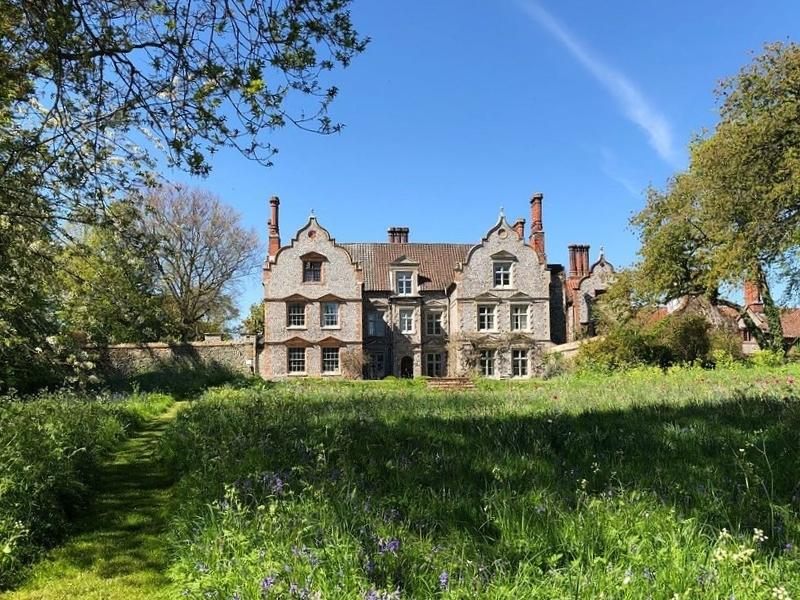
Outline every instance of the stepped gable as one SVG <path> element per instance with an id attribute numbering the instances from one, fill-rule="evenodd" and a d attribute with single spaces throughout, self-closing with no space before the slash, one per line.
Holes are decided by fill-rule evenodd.
<path id="1" fill-rule="evenodd" d="M 389 279 L 390 264 L 404 258 L 413 263 L 419 263 L 419 290 L 424 291 L 443 291 L 454 282 L 454 271 L 458 264 L 465 260 L 473 244 L 443 243 L 342 243 L 341 245 L 349 252 L 353 260 L 359 264 L 363 272 L 365 291 L 388 292 L 392 291 Z"/>

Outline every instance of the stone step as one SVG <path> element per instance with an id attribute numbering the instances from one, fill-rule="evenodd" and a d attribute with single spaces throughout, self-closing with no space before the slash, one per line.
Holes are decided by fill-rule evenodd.
<path id="1" fill-rule="evenodd" d="M 471 390 L 476 388 L 474 381 L 468 378 L 432 378 L 427 380 L 427 384 L 430 389 L 443 390 Z"/>

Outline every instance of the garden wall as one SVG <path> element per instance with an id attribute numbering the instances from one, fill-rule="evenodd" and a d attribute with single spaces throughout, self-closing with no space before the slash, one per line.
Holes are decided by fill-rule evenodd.
<path id="1" fill-rule="evenodd" d="M 89 350 L 98 354 L 98 366 L 107 376 L 118 378 L 128 378 L 139 374 L 157 371 L 196 369 L 204 367 L 216 367 L 247 375 L 253 374 L 257 364 L 255 336 L 245 336 L 236 340 L 223 340 L 216 336 L 208 336 L 202 341 L 182 343 L 118 344 Z"/>

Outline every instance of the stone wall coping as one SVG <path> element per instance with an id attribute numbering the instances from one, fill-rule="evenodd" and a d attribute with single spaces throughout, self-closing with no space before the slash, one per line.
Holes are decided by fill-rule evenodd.
<path id="1" fill-rule="evenodd" d="M 124 343 L 101 346 L 87 346 L 83 349 L 90 350 L 138 349 L 142 350 L 175 348 L 188 347 L 201 347 L 205 348 L 212 347 L 249 346 L 253 346 L 253 340 L 222 340 L 204 341 L 182 342 L 160 342 L 138 343 Z"/>

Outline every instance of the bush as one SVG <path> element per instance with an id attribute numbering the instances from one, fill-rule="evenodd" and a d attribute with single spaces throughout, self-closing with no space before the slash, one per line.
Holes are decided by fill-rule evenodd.
<path id="1" fill-rule="evenodd" d="M 750 360 L 752 364 L 758 367 L 776 367 L 784 364 L 786 357 L 785 353 L 781 350 L 760 350 L 750 355 Z"/>
<path id="2" fill-rule="evenodd" d="M 669 315 L 652 327 L 651 335 L 662 343 L 668 350 L 668 360 L 670 364 L 689 364 L 706 361 L 711 347 L 711 341 L 709 335 L 710 325 L 706 319 L 699 315 L 682 314 L 678 315 Z"/>
<path id="3" fill-rule="evenodd" d="M 125 435 L 128 430 L 150 415 L 163 411 L 172 401 L 168 396 L 135 394 L 131 397 L 105 395 L 96 399 L 70 392 L 56 392 L 25 399 L 0 396 L 0 533 L 0 589 L 12 583 L 23 565 L 30 561 L 40 549 L 51 546 L 63 536 L 72 518 L 82 510 L 89 499 L 99 463 Z"/>
<path id="4" fill-rule="evenodd" d="M 671 363 L 669 349 L 659 342 L 651 333 L 636 326 L 627 325 L 614 328 L 603 338 L 589 341 L 583 344 L 576 355 L 575 364 L 579 370 L 589 370 L 610 371 L 630 368 L 640 365 L 649 365 L 666 366 Z"/>

